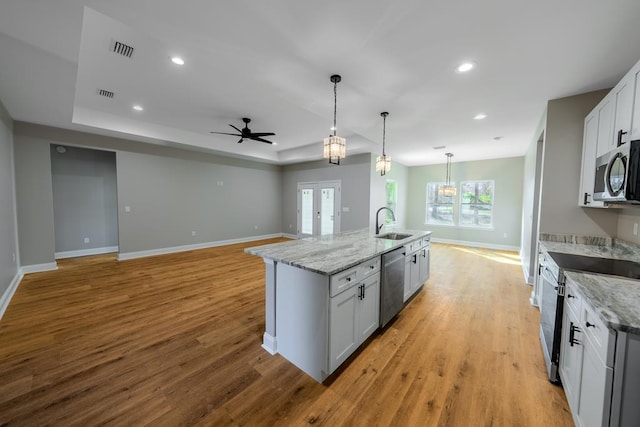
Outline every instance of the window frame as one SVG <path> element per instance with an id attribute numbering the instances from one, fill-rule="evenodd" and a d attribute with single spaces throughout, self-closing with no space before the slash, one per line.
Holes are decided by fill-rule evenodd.
<path id="1" fill-rule="evenodd" d="M 455 227 L 457 226 L 456 222 L 456 211 L 455 207 L 456 203 L 456 196 L 451 196 L 451 203 L 430 203 L 430 192 L 433 185 L 438 186 L 433 190 L 437 192 L 440 186 L 446 185 L 446 182 L 440 181 L 435 181 L 433 182 L 427 182 L 426 194 L 425 213 L 424 224 L 432 226 Z M 429 208 L 431 205 L 444 206 L 451 205 L 451 223 L 442 223 L 430 222 Z M 457 188 L 456 182 L 450 182 L 450 185 Z M 436 195 L 436 201 L 439 196 Z"/>
<path id="2" fill-rule="evenodd" d="M 495 180 L 491 179 L 478 179 L 474 180 L 466 180 L 460 182 L 458 204 L 458 226 L 462 228 L 481 230 L 494 230 L 494 218 L 495 196 Z M 463 189 L 465 184 L 470 184 L 471 182 L 476 190 L 478 183 L 491 183 L 491 203 L 489 204 L 474 202 L 476 203 L 463 203 Z M 463 217 L 463 213 L 462 211 L 464 206 L 473 206 L 471 205 L 480 206 L 490 206 L 490 224 L 487 226 L 479 225 L 477 222 L 473 224 L 462 224 Z M 477 218 L 477 210 L 475 215 Z"/>

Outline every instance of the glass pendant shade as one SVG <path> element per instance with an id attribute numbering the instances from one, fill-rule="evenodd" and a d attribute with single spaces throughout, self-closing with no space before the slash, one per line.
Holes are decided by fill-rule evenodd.
<path id="1" fill-rule="evenodd" d="M 391 167 L 391 158 L 390 156 L 382 155 L 378 155 L 376 161 L 376 166 L 375 168 L 376 172 L 380 172 L 382 176 L 386 174 L 385 173 L 390 171 Z"/>
<path id="2" fill-rule="evenodd" d="M 323 157 L 329 159 L 329 163 L 339 164 L 339 160 L 346 157 L 346 139 L 338 136 L 332 135 L 324 139 L 324 150 Z"/>
<path id="3" fill-rule="evenodd" d="M 447 157 L 446 170 L 446 184 L 439 187 L 438 192 L 439 196 L 449 197 L 456 196 L 456 187 L 451 185 L 450 178 L 451 180 L 451 157 L 453 157 L 453 153 L 444 153 Z"/>

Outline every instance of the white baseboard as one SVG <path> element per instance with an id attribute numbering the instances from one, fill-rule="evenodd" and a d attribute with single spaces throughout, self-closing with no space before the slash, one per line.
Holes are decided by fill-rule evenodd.
<path id="1" fill-rule="evenodd" d="M 151 256 L 168 254 L 187 251 L 214 247 L 240 243 L 243 243 L 273 238 L 283 237 L 283 233 L 276 233 L 267 235 L 255 236 L 244 238 L 224 240 L 188 245 L 186 245 L 142 251 L 123 253 L 122 252 L 118 254 L 118 260 L 126 260 Z"/>
<path id="2" fill-rule="evenodd" d="M 262 347 L 268 352 L 272 355 L 278 354 L 277 353 L 277 343 L 276 338 L 266 332 L 263 335 L 263 342 Z"/>
<path id="3" fill-rule="evenodd" d="M 282 237 L 291 239 L 295 239 L 294 240 L 298 238 L 297 235 L 285 233 L 284 234 L 283 232 Z"/>
<path id="4" fill-rule="evenodd" d="M 9 286 L 6 290 L 0 297 L 0 319 L 2 318 L 7 308 L 21 281 L 23 277 L 22 273 L 18 272 L 11 282 Z"/>
<path id="5" fill-rule="evenodd" d="M 56 270 L 58 269 L 56 261 L 51 263 L 47 263 L 31 265 L 21 266 L 21 272 L 23 275 L 26 274 L 40 272 Z"/>
<path id="6" fill-rule="evenodd" d="M 96 248 L 81 250 L 58 252 L 55 253 L 55 259 L 60 259 L 76 257 L 87 256 L 101 254 L 118 252 L 119 249 L 118 246 L 114 246 L 110 247 L 106 247 Z"/>
<path id="7" fill-rule="evenodd" d="M 520 250 L 520 247 L 516 246 L 506 245 L 499 245 L 479 242 L 463 241 L 447 239 L 436 238 L 432 237 L 430 242 L 452 244 L 456 245 L 482 248 L 499 250 L 516 251 L 516 252 Z"/>

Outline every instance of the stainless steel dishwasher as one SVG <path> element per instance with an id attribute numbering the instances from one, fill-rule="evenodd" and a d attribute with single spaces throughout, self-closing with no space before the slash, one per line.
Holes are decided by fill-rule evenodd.
<path id="1" fill-rule="evenodd" d="M 404 246 L 382 255 L 382 276 L 380 298 L 380 317 L 381 327 L 383 327 L 403 308 L 404 286 L 404 277 L 405 251 Z"/>

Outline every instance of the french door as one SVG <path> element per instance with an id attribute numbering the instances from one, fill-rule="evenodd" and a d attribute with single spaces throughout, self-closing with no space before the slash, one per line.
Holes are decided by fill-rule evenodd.
<path id="1" fill-rule="evenodd" d="M 298 183 L 297 193 L 297 233 L 299 238 L 332 234 L 336 233 L 340 231 L 341 190 L 341 181 L 324 181 L 322 182 L 314 182 Z"/>

